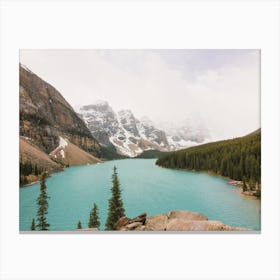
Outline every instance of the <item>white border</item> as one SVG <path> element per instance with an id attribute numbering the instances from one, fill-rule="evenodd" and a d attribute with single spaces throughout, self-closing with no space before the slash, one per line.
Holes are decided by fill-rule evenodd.
<path id="1" fill-rule="evenodd" d="M 48 1 L 22 1 L 1 1 L 1 174 L 1 245 L 1 264 L 0 271 L 1 279 L 175 279 L 279 279 L 279 220 L 279 48 L 279 1 L 174 1 L 132 2 Z M 262 185 L 263 189 L 262 206 L 262 233 L 258 235 L 194 235 L 54 235 L 20 235 L 18 231 L 18 141 L 18 50 L 25 48 L 198 48 L 249 48 L 262 50 Z"/>

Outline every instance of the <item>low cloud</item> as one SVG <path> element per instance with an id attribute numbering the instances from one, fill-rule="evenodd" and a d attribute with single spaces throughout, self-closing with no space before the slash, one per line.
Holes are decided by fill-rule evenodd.
<path id="1" fill-rule="evenodd" d="M 138 118 L 145 115 L 156 121 L 180 123 L 186 119 L 201 120 L 205 123 L 214 139 L 230 138 L 243 135 L 260 127 L 260 77 L 259 52 L 254 50 L 188 50 L 33 50 L 25 50 L 20 53 L 20 61 L 38 75 L 56 87 L 73 107 L 92 103 L 96 100 L 106 100 L 117 110 L 125 108 L 131 109 Z"/>

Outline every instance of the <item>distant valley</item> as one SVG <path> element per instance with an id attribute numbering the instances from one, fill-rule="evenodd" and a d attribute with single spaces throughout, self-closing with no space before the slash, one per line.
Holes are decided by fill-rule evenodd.
<path id="1" fill-rule="evenodd" d="M 161 128 L 147 117 L 137 119 L 131 110 L 122 110 L 116 113 L 106 101 L 101 101 L 81 107 L 77 112 L 53 86 L 43 80 L 23 65 L 19 66 L 19 72 L 20 88 L 19 86 L 20 100 L 20 152 L 21 184 L 29 183 L 37 179 L 39 170 L 46 170 L 50 172 L 58 171 L 68 166 L 90 164 L 110 159 L 118 159 L 128 157 L 158 157 L 163 153 L 177 150 L 202 143 L 209 138 L 208 132 L 205 128 L 192 129 L 189 123 L 183 127 L 168 129 Z"/>

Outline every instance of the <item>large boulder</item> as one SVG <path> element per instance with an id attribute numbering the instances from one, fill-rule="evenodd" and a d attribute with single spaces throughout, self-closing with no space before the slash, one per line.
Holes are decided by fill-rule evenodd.
<path id="1" fill-rule="evenodd" d="M 205 215 L 198 213 L 189 211 L 181 210 L 174 210 L 176 211 L 171 211 L 168 213 L 167 214 L 169 220 L 175 219 L 192 220 L 197 220 L 195 221 L 202 220 L 208 220 L 208 219 Z"/>
<path id="2" fill-rule="evenodd" d="M 248 229 L 232 227 L 225 224 L 219 221 L 209 221 L 207 217 L 199 213 L 182 210 L 176 210 L 163 214 L 146 217 L 146 213 L 142 214 L 137 217 L 133 219 L 123 217 L 119 219 L 115 226 L 116 230 L 127 231 L 233 231 L 248 230 Z"/>
<path id="3" fill-rule="evenodd" d="M 168 222 L 166 230 L 169 231 L 230 231 L 239 230 L 241 229 L 236 228 L 226 225 L 219 221 L 210 221 L 206 220 L 200 221 L 189 221 L 181 219 L 173 219 Z"/>
<path id="4" fill-rule="evenodd" d="M 147 218 L 145 228 L 145 230 L 150 231 L 161 231 L 166 230 L 167 222 L 168 222 L 168 218 L 166 214 L 161 214 L 163 215 L 155 215 Z"/>
<path id="5" fill-rule="evenodd" d="M 143 230 L 143 227 L 141 226 L 145 225 L 146 221 L 146 217 L 147 215 L 146 213 L 142 213 L 142 214 L 132 219 L 127 217 L 122 217 L 118 220 L 114 226 L 115 229 L 118 230 L 126 231 L 127 230 L 134 230 L 138 229 Z"/>

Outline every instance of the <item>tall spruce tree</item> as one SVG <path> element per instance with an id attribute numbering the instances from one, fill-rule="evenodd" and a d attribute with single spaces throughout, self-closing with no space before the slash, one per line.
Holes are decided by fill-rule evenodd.
<path id="1" fill-rule="evenodd" d="M 121 196 L 120 182 L 119 181 L 117 172 L 117 168 L 114 166 L 112 177 L 112 189 L 111 187 L 112 196 L 109 200 L 109 204 L 108 215 L 105 227 L 106 227 L 106 230 L 115 230 L 114 226 L 117 221 L 122 217 L 125 216 L 125 210 L 123 206 L 123 202 Z"/>
<path id="2" fill-rule="evenodd" d="M 40 194 L 38 198 L 37 199 L 38 208 L 37 213 L 37 223 L 36 227 L 40 230 L 48 230 L 49 226 L 50 226 L 47 222 L 46 215 L 48 212 L 48 202 L 49 196 L 47 195 L 46 188 L 46 183 L 47 173 L 45 172 L 43 172 L 41 176 L 40 185 Z"/>
<path id="3" fill-rule="evenodd" d="M 243 192 L 247 191 L 247 188 L 245 176 L 244 175 L 242 179 L 243 183 L 242 186 Z"/>
<path id="4" fill-rule="evenodd" d="M 31 226 L 30 230 L 32 231 L 36 230 L 35 220 L 33 217 Z"/>
<path id="5" fill-rule="evenodd" d="M 78 220 L 77 229 L 82 229 L 82 225 L 80 220 L 79 222 Z"/>
<path id="6" fill-rule="evenodd" d="M 96 203 L 94 203 L 94 205 L 90 213 L 90 216 L 88 226 L 90 228 L 98 228 L 99 230 L 100 223 L 98 209 L 98 207 Z"/>

